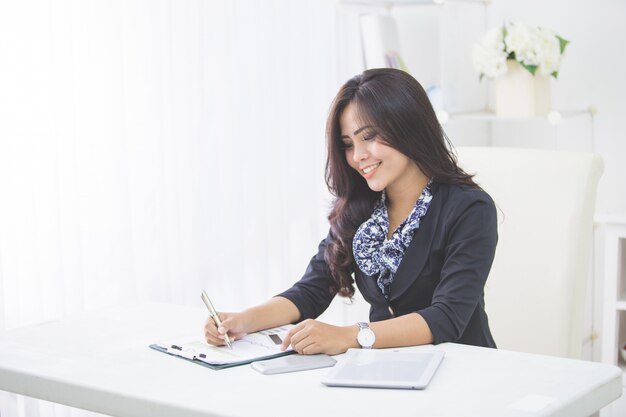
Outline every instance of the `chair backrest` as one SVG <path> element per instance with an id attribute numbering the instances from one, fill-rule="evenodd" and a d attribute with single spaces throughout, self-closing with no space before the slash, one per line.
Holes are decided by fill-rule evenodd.
<path id="1" fill-rule="evenodd" d="M 592 231 L 597 185 L 603 171 L 603 164 L 600 157 L 591 153 L 507 148 L 462 147 L 457 149 L 459 163 L 467 172 L 476 174 L 475 179 L 493 198 L 498 208 L 498 229 L 499 239 L 494 262 L 485 290 L 485 301 L 491 329 L 498 348 L 574 358 L 581 357 L 585 294 L 592 243 Z"/>

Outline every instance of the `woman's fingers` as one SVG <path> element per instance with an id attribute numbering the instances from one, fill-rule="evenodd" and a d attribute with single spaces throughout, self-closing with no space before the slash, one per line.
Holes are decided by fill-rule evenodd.
<path id="1" fill-rule="evenodd" d="M 281 346 L 281 350 L 286 350 L 292 342 L 293 337 L 301 328 L 302 330 L 303 324 L 305 322 L 303 322 L 299 324 L 290 329 L 286 335 Z"/>
<path id="2" fill-rule="evenodd" d="M 216 325 L 212 317 L 208 316 L 205 322 L 204 331 L 205 338 L 207 343 L 218 346 L 222 345 L 225 343 L 222 336 L 220 336 Z"/>
<path id="3" fill-rule="evenodd" d="M 314 320 L 308 319 L 293 327 L 288 333 L 281 347 L 284 351 L 290 344 L 297 353 L 306 354 L 319 353 L 319 346 L 316 347 L 315 329 L 319 323 Z"/>
<path id="4" fill-rule="evenodd" d="M 292 344 L 294 350 L 300 354 L 306 355 L 311 354 L 320 353 L 320 347 L 317 345 L 315 340 L 311 337 L 305 337 L 294 345 Z"/>
<path id="5" fill-rule="evenodd" d="M 207 343 L 218 346 L 225 345 L 224 335 L 227 334 L 232 341 L 240 339 L 246 335 L 246 331 L 242 331 L 244 327 L 241 323 L 240 316 L 238 313 L 218 313 L 220 317 L 221 325 L 218 327 L 214 320 L 210 315 L 206 320 L 204 329 L 205 337 Z"/>
<path id="6" fill-rule="evenodd" d="M 345 352 L 351 343 L 349 341 L 351 336 L 346 337 L 348 332 L 353 331 L 347 327 L 340 327 L 327 324 L 316 320 L 309 319 L 302 322 L 290 330 L 281 347 L 284 351 L 291 343 L 292 348 L 298 353 L 307 355 L 311 354 L 324 353 L 332 355 Z"/>

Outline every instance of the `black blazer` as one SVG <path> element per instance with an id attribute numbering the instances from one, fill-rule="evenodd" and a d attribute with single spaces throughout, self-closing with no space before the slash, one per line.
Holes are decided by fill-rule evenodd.
<path id="1" fill-rule="evenodd" d="M 376 277 L 366 275 L 354 264 L 354 274 L 356 283 L 365 300 L 370 304 L 370 321 L 378 321 L 415 312 L 425 319 L 434 337 L 434 343 L 453 342 L 489 347 L 496 347 L 489 329 L 484 302 L 484 286 L 493 261 L 497 240 L 497 217 L 494 202 L 484 191 L 472 187 L 444 184 L 434 182 L 431 189 L 433 196 L 430 206 L 403 257 L 390 288 L 390 301 L 386 300 L 376 283 Z M 328 306 L 336 294 L 329 289 L 331 280 L 328 268 L 323 258 L 329 236 L 320 243 L 318 252 L 312 259 L 303 277 L 288 290 L 279 295 L 292 301 L 300 311 L 302 320 L 319 316 Z"/>

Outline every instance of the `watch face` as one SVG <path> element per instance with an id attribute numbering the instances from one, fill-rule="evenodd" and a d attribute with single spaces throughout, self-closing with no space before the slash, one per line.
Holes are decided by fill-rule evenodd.
<path id="1" fill-rule="evenodd" d="M 364 329 L 361 329 L 358 334 L 357 336 L 357 340 L 359 344 L 363 347 L 372 347 L 375 341 L 375 336 L 372 330 L 368 328 Z"/>

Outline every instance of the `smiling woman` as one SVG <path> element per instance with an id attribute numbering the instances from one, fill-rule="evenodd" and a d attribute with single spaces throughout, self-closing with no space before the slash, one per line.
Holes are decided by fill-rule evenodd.
<path id="1" fill-rule="evenodd" d="M 219 328 L 210 320 L 206 321 L 205 332 L 208 343 L 221 344 L 226 334 L 237 339 L 247 333 L 292 322 L 298 322 L 283 342 L 283 349 L 290 345 L 300 354 L 341 353 L 350 348 L 394 347 L 432 343 L 454 342 L 495 348 L 484 307 L 483 290 L 494 256 L 497 239 L 496 210 L 492 199 L 458 165 L 425 92 L 419 83 L 407 73 L 393 69 L 373 69 L 356 76 L 343 85 L 333 102 L 327 122 L 328 157 L 325 174 L 328 188 L 335 197 L 329 218 L 330 230 L 301 279 L 289 289 L 265 303 L 238 313 L 221 313 L 223 320 Z M 336 294 L 349 297 L 355 293 L 354 282 L 370 306 L 370 323 L 362 322 L 346 326 L 333 326 L 317 320 Z"/>
<path id="2" fill-rule="evenodd" d="M 361 174 L 366 181 L 370 190 L 377 192 L 385 191 L 387 198 L 387 204 L 389 225 L 386 238 L 390 239 L 397 227 L 411 212 L 415 202 L 428 182 L 428 178 L 424 174 L 412 160 L 388 144 L 389 142 L 377 132 L 376 127 L 369 124 L 361 126 L 358 110 L 355 103 L 349 103 L 341 114 L 340 123 L 346 159 L 350 167 Z"/>
<path id="3" fill-rule="evenodd" d="M 410 183 L 414 183 L 422 188 L 426 185 L 427 178 L 409 158 L 386 143 L 385 137 L 379 136 L 375 126 L 369 125 L 362 126 L 359 120 L 359 113 L 355 103 L 350 103 L 343 111 L 340 118 L 340 123 L 342 135 L 342 141 L 345 147 L 346 159 L 351 168 L 360 173 L 367 182 L 370 189 L 374 191 L 381 191 L 386 190 L 388 195 L 411 187 L 406 187 Z"/>

